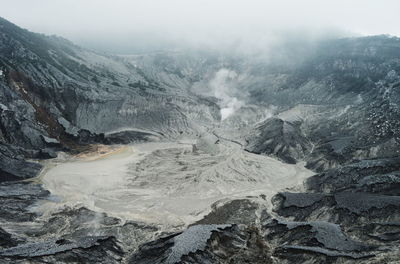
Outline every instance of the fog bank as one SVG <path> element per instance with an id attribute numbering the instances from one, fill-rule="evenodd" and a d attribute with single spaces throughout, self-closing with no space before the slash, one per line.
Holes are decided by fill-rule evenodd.
<path id="1" fill-rule="evenodd" d="M 1 11 L 0 16 L 32 31 L 60 35 L 86 47 L 108 52 L 123 54 L 188 47 L 218 48 L 223 49 L 232 47 L 244 49 L 259 49 L 280 40 L 282 33 L 291 35 L 295 34 L 309 38 L 336 36 L 385 34 L 400 35 L 400 18 L 397 13 L 400 8 L 400 2 L 393 0 L 374 1 L 370 0 L 356 0 L 352 1 L 338 0 L 305 0 L 301 1 L 243 0 L 232 1 L 226 0 L 205 0 L 201 1 L 189 0 L 173 0 L 163 1 L 159 0 L 139 1 L 117 0 L 113 1 L 101 0 L 43 0 L 39 1 L 23 0 L 10 1 L 0 0 Z"/>

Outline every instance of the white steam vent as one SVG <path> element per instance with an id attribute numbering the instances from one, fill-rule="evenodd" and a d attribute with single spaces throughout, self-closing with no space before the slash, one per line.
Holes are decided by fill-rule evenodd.
<path id="1" fill-rule="evenodd" d="M 212 90 L 215 97 L 219 99 L 220 112 L 221 116 L 221 120 L 223 120 L 230 116 L 244 105 L 244 102 L 234 96 L 236 88 L 236 83 L 238 78 L 238 74 L 234 71 L 224 68 L 222 68 L 216 73 L 214 78 L 210 81 L 209 85 Z"/>

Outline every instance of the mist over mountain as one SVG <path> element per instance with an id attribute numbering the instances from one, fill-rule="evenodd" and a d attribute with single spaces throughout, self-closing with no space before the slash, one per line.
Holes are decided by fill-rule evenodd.
<path id="1" fill-rule="evenodd" d="M 86 1 L 82 2 L 43 1 L 43 9 L 31 1 L 16 0 L 14 4 L 3 4 L 4 17 L 0 21 L 0 263 L 314 263 L 398 263 L 400 259 L 398 248 L 400 229 L 400 41 L 395 23 L 396 1 L 356 1 L 349 10 L 342 6 L 348 2 L 301 1 L 294 3 L 207 1 L 200 2 L 173 0 L 153 3 L 132 1 Z"/>
<path id="2" fill-rule="evenodd" d="M 2 3 L 2 16 L 10 21 L 35 32 L 60 35 L 83 47 L 109 53 L 120 54 L 128 54 L 188 48 L 218 49 L 223 51 L 234 48 L 266 52 L 268 47 L 288 38 L 298 41 L 311 41 L 319 38 L 385 34 L 400 36 L 398 15 L 399 3 L 395 0 L 384 0 L 379 2 L 372 0 L 356 0 L 349 4 L 346 0 L 332 1 L 305 0 L 293 2 L 289 0 L 279 1 L 264 0 L 236 1 L 221 0 L 217 1 L 208 0 L 198 1 L 191 0 L 147 1 L 135 1 L 119 0 L 114 2 L 103 0 L 87 0 L 83 2 L 78 0 L 64 1 L 41 0 L 41 4 L 26 0 L 15 0 L 12 4 Z"/>

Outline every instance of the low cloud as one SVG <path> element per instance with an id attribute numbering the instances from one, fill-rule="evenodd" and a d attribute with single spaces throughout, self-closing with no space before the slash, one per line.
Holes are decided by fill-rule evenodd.
<path id="1" fill-rule="evenodd" d="M 113 53 L 130 53 L 187 47 L 226 49 L 231 47 L 243 49 L 246 51 L 265 50 L 266 46 L 279 42 L 280 33 L 286 32 L 290 35 L 307 32 L 307 38 L 322 34 L 342 36 L 348 34 L 385 34 L 400 35 L 398 10 L 400 10 L 400 1 L 396 0 L 326 0 L 279 1 L 269 0 L 203 0 L 150 0 L 146 1 L 126 0 L 56 0 L 43 0 L 39 1 L 23 0 L 11 0 L 1 4 L 1 16 L 20 26 L 36 32 L 61 35 L 80 45 Z"/>

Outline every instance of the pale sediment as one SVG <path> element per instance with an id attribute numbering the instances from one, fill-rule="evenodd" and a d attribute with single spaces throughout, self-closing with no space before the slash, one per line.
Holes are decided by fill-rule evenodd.
<path id="1" fill-rule="evenodd" d="M 211 205 L 219 201 L 224 201 L 251 196 L 256 197 L 263 195 L 267 197 L 266 201 L 279 190 L 298 185 L 312 173 L 300 164 L 294 165 L 285 164 L 272 158 L 257 155 L 243 151 L 239 146 L 230 142 L 222 142 L 214 146 L 210 154 L 206 148 L 198 149 L 194 146 L 193 141 L 179 142 L 147 143 L 115 148 L 107 153 L 103 152 L 82 156 L 59 164 L 48 164 L 48 169 L 41 177 L 45 187 L 54 195 L 60 198 L 60 202 L 45 204 L 43 208 L 65 206 L 63 205 L 82 206 L 128 220 L 135 220 L 160 225 L 166 230 L 173 228 L 185 226 L 199 220 L 211 210 Z M 215 146 L 219 151 L 215 152 Z"/>

